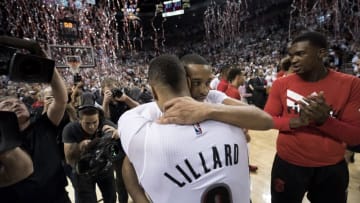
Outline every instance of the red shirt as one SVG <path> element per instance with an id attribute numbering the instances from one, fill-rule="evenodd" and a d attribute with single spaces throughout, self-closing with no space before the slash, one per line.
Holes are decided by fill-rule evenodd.
<path id="1" fill-rule="evenodd" d="M 329 70 L 328 75 L 322 80 L 315 82 L 305 82 L 297 74 L 292 74 L 286 77 L 279 78 L 274 82 L 264 110 L 273 116 L 274 122 L 274 128 L 279 129 L 279 134 L 277 140 L 277 153 L 283 159 L 293 164 L 308 167 L 312 167 L 332 165 L 337 163 L 344 159 L 345 143 L 352 145 L 356 145 L 360 144 L 360 79 L 349 75 Z M 312 125 L 305 127 L 294 129 L 289 129 L 289 122 L 291 118 L 299 116 L 299 106 L 294 102 L 300 100 L 301 96 L 307 96 L 315 92 L 319 92 L 324 91 L 324 96 L 327 104 L 332 106 L 332 116 L 321 126 Z"/>
<path id="2" fill-rule="evenodd" d="M 238 88 L 234 87 L 233 85 L 229 84 L 225 92 L 226 95 L 232 98 L 239 100 L 241 100 L 241 98 Z"/>
<path id="3" fill-rule="evenodd" d="M 280 70 L 276 75 L 276 78 L 279 78 L 284 76 L 286 72 L 284 70 Z"/>
<path id="4" fill-rule="evenodd" d="M 223 92 L 225 92 L 228 87 L 228 81 L 224 79 L 221 79 L 217 87 L 217 90 Z"/>

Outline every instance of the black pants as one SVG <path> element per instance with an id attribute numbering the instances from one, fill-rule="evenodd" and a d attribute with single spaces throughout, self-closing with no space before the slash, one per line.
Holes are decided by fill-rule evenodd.
<path id="1" fill-rule="evenodd" d="M 122 175 L 122 165 L 124 158 L 121 158 L 123 159 L 114 162 L 113 164 L 115 173 L 116 173 L 116 188 L 118 195 L 118 199 L 119 203 L 127 203 L 128 201 L 128 193 L 125 186 Z"/>
<path id="2" fill-rule="evenodd" d="M 116 195 L 114 175 L 112 170 L 98 177 L 94 177 L 86 175 L 78 175 L 73 169 L 74 177 L 74 181 L 75 185 L 74 186 L 77 193 L 78 202 L 81 203 L 97 203 L 96 189 L 95 184 L 97 184 L 102 194 L 103 200 L 104 203 L 115 203 L 116 201 Z"/>
<path id="3" fill-rule="evenodd" d="M 306 191 L 307 193 L 307 197 L 311 203 L 346 203 L 347 199 L 347 189 L 349 181 L 349 174 L 347 164 L 344 160 L 334 165 L 319 167 L 302 167 L 291 164 L 283 160 L 277 155 L 276 155 L 273 163 L 271 179 L 271 199 L 272 203 L 301 203 Z"/>

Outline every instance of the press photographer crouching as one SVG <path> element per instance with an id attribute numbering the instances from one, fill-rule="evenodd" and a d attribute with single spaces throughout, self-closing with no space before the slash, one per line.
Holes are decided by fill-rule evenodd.
<path id="1" fill-rule="evenodd" d="M 39 44 L 33 41 L 24 40 L 10 37 L 0 36 L 0 74 L 7 75 L 9 79 L 15 82 L 43 82 L 50 83 L 52 89 L 54 93 L 54 101 L 48 106 L 48 111 L 33 122 L 30 122 L 30 115 L 29 111 L 23 102 L 16 96 L 0 97 L 0 114 L 1 119 L 0 124 L 1 129 L 0 134 L 0 198 L 2 203 L 21 203 L 26 202 L 49 203 L 70 203 L 65 187 L 67 183 L 61 161 L 60 153 L 57 147 L 56 138 L 57 128 L 64 114 L 67 98 L 65 86 L 64 82 L 57 71 L 54 67 L 54 61 L 47 59 Z M 25 49 L 28 53 L 24 54 L 18 52 Z"/>
<path id="2" fill-rule="evenodd" d="M 90 93 L 84 93 L 82 96 L 82 104 L 78 109 L 79 121 L 72 122 L 66 125 L 63 131 L 64 152 L 67 163 L 71 165 L 74 173 L 74 185 L 77 195 L 79 203 L 96 203 L 97 201 L 95 186 L 97 184 L 102 194 L 104 203 L 116 203 L 116 195 L 114 175 L 112 168 L 112 164 L 115 160 L 122 159 L 120 149 L 118 146 L 119 138 L 115 124 L 104 118 L 102 110 L 96 107 L 93 95 Z"/>

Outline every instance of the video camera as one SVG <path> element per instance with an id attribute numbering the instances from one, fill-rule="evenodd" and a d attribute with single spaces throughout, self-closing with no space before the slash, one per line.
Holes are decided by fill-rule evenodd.
<path id="1" fill-rule="evenodd" d="M 11 81 L 18 82 L 25 82 L 32 83 L 43 82 L 47 83 L 51 81 L 54 70 L 55 65 L 55 61 L 39 56 L 44 54 L 42 53 L 41 48 L 35 41 L 31 41 L 12 37 L 0 36 L 0 75 L 7 75 Z"/>
<path id="2" fill-rule="evenodd" d="M 19 146 L 21 145 L 22 139 L 19 131 L 18 120 L 16 115 L 14 112 L 0 111 L 0 153 L 1 153 Z"/>
<path id="3" fill-rule="evenodd" d="M 112 163 L 122 158 L 121 148 L 119 144 L 119 140 L 115 140 L 111 138 L 111 134 L 105 133 L 100 137 L 95 138 L 90 144 L 88 150 L 81 155 L 79 160 L 76 164 L 75 168 L 77 173 L 80 175 L 98 176 L 105 173 L 111 169 Z"/>

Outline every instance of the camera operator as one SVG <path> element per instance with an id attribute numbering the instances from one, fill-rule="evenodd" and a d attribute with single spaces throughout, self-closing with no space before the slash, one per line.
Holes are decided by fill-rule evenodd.
<path id="1" fill-rule="evenodd" d="M 104 201 L 104 203 L 116 203 L 116 195 L 114 177 L 112 169 L 102 171 L 94 175 L 86 174 L 79 174 L 76 170 L 76 165 L 84 154 L 86 154 L 95 141 L 106 133 L 111 133 L 114 139 L 119 139 L 116 128 L 116 125 L 103 117 L 103 111 L 95 106 L 95 101 L 88 101 L 93 99 L 92 95 L 88 96 L 89 93 L 83 93 L 82 98 L 83 104 L 78 108 L 79 121 L 72 122 L 66 125 L 63 131 L 64 152 L 67 163 L 71 165 L 73 170 L 75 191 L 78 197 L 79 203 L 93 203 L 97 202 L 95 184 L 98 184 L 100 190 Z"/>
<path id="2" fill-rule="evenodd" d="M 16 115 L 21 139 L 20 146 L 4 151 L 0 153 L 0 194 L 1 202 L 8 203 L 36 202 L 39 203 L 70 203 L 65 187 L 67 183 L 61 163 L 61 158 L 60 153 L 57 147 L 56 138 L 57 127 L 62 119 L 65 109 L 67 98 L 65 85 L 57 70 L 53 67 L 44 67 L 51 72 L 50 84 L 54 94 L 54 100 L 49 106 L 47 112 L 38 118 L 35 122 L 31 123 L 29 111 L 23 102 L 15 96 L 0 97 L 0 111 L 14 112 Z M 44 57 L 44 53 L 36 42 L 9 37 L 0 36 L 0 44 L 29 50 L 34 55 L 25 56 L 33 59 L 37 56 Z M 40 70 L 39 73 L 46 74 Z M 35 69 L 41 67 L 31 67 Z M 41 74 L 37 77 L 41 78 Z M 21 72 L 21 67 L 18 67 Z M 30 78 L 36 80 L 37 78 Z"/>
<path id="3" fill-rule="evenodd" d="M 139 103 L 135 101 L 124 93 L 120 89 L 117 81 L 110 78 L 106 78 L 102 81 L 101 86 L 103 95 L 103 99 L 102 106 L 104 111 L 105 117 L 111 120 L 112 122 L 117 123 L 121 115 L 128 110 L 139 105 Z M 125 187 L 122 176 L 122 166 L 123 158 L 114 163 L 114 167 L 116 174 L 116 186 L 118 194 L 118 198 L 120 203 L 128 203 L 128 194 Z M 120 142 L 118 147 L 121 147 Z"/>

